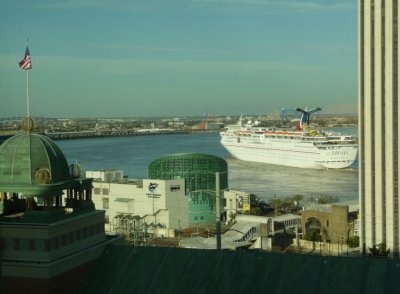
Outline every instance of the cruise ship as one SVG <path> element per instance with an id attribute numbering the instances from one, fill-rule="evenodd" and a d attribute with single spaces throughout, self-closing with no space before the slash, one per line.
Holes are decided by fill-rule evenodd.
<path id="1" fill-rule="evenodd" d="M 328 168 L 332 169 L 345 168 L 353 164 L 356 159 L 358 146 L 357 140 L 354 136 L 331 132 L 324 132 L 310 127 L 309 120 L 311 114 L 321 110 L 321 108 L 316 108 L 309 111 L 298 108 L 296 110 L 303 113 L 296 129 L 291 130 L 270 128 L 263 128 L 253 124 L 249 124 L 243 125 L 241 118 L 237 124 L 229 126 L 220 132 L 221 138 L 221 143 L 232 156 L 240 160 L 304 168 L 323 169 Z"/>

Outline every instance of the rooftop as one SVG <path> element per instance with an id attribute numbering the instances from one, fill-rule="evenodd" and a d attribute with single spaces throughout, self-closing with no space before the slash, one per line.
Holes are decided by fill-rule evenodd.
<path id="1" fill-rule="evenodd" d="M 173 293 L 302 293 L 310 294 L 349 293 L 400 293 L 400 261 L 386 258 L 346 257 L 272 253 L 259 251 L 201 250 L 174 248 L 109 246 L 102 254 L 89 278 L 83 286 L 79 293 L 160 293 L 164 294 Z"/>

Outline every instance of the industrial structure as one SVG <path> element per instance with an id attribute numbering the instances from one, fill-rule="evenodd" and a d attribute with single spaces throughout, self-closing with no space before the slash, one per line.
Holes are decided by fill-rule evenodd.
<path id="1" fill-rule="evenodd" d="M 8 139 L 0 145 L 0 211 L 1 293 L 74 293 L 85 279 L 87 274 L 107 243 L 104 227 L 104 212 L 95 210 L 92 200 L 92 180 L 84 177 L 78 164 L 69 166 L 60 148 L 46 136 L 34 133 L 34 120 L 29 116 L 22 121 L 25 132 Z M 62 196 L 65 192 L 66 197 L 64 202 Z"/>
<path id="2" fill-rule="evenodd" d="M 165 180 L 174 179 L 184 179 L 186 192 L 189 201 L 188 210 L 189 225 L 196 225 L 204 223 L 213 223 L 216 219 L 216 190 L 223 190 L 228 188 L 228 166 L 225 160 L 216 156 L 206 154 L 194 153 L 182 153 L 165 156 L 150 163 L 148 171 L 148 175 L 150 179 L 161 179 Z M 217 184 L 216 172 L 219 176 L 219 188 Z M 222 196 L 219 199 L 222 208 Z M 220 214 L 220 219 L 223 217 Z"/>
<path id="3" fill-rule="evenodd" d="M 359 0 L 359 141 L 359 194 L 361 225 L 361 247 L 363 253 L 367 253 L 369 248 L 377 244 L 385 243 L 393 256 L 399 256 L 400 246 L 399 159 L 399 77 L 399 5 L 397 0 L 376 1 L 372 0 Z"/>

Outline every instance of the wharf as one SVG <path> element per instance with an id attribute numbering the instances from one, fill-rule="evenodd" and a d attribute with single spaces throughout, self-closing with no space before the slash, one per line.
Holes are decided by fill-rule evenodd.
<path id="1" fill-rule="evenodd" d="M 159 129 L 161 130 L 117 130 L 87 131 L 58 132 L 49 132 L 41 133 L 53 140 L 69 140 L 73 139 L 94 138 L 103 138 L 112 137 L 143 136 L 164 135 L 183 134 L 187 134 L 187 131 L 179 130 Z M 0 144 L 7 139 L 13 135 L 2 135 L 0 138 Z"/>
<path id="2" fill-rule="evenodd" d="M 182 134 L 188 133 L 186 131 L 176 130 L 105 130 L 103 131 L 86 131 L 64 132 L 49 132 L 44 135 L 46 135 L 53 140 L 67 140 L 74 139 L 93 138 L 116 137 L 139 136 L 165 135 Z"/>

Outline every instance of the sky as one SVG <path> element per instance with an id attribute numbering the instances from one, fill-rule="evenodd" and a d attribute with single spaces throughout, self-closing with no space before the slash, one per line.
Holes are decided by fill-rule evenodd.
<path id="1" fill-rule="evenodd" d="M 25 116 L 27 112 L 26 92 L 27 74 L 17 64 L 24 56 L 27 35 L 33 68 L 29 72 L 29 94 L 30 114 L 34 116 L 67 118 L 94 117 L 200 116 L 208 112 L 216 115 L 267 114 L 282 108 L 321 107 L 325 113 L 357 113 L 357 0 L 94 0 L 0 0 L 0 118 Z"/>

